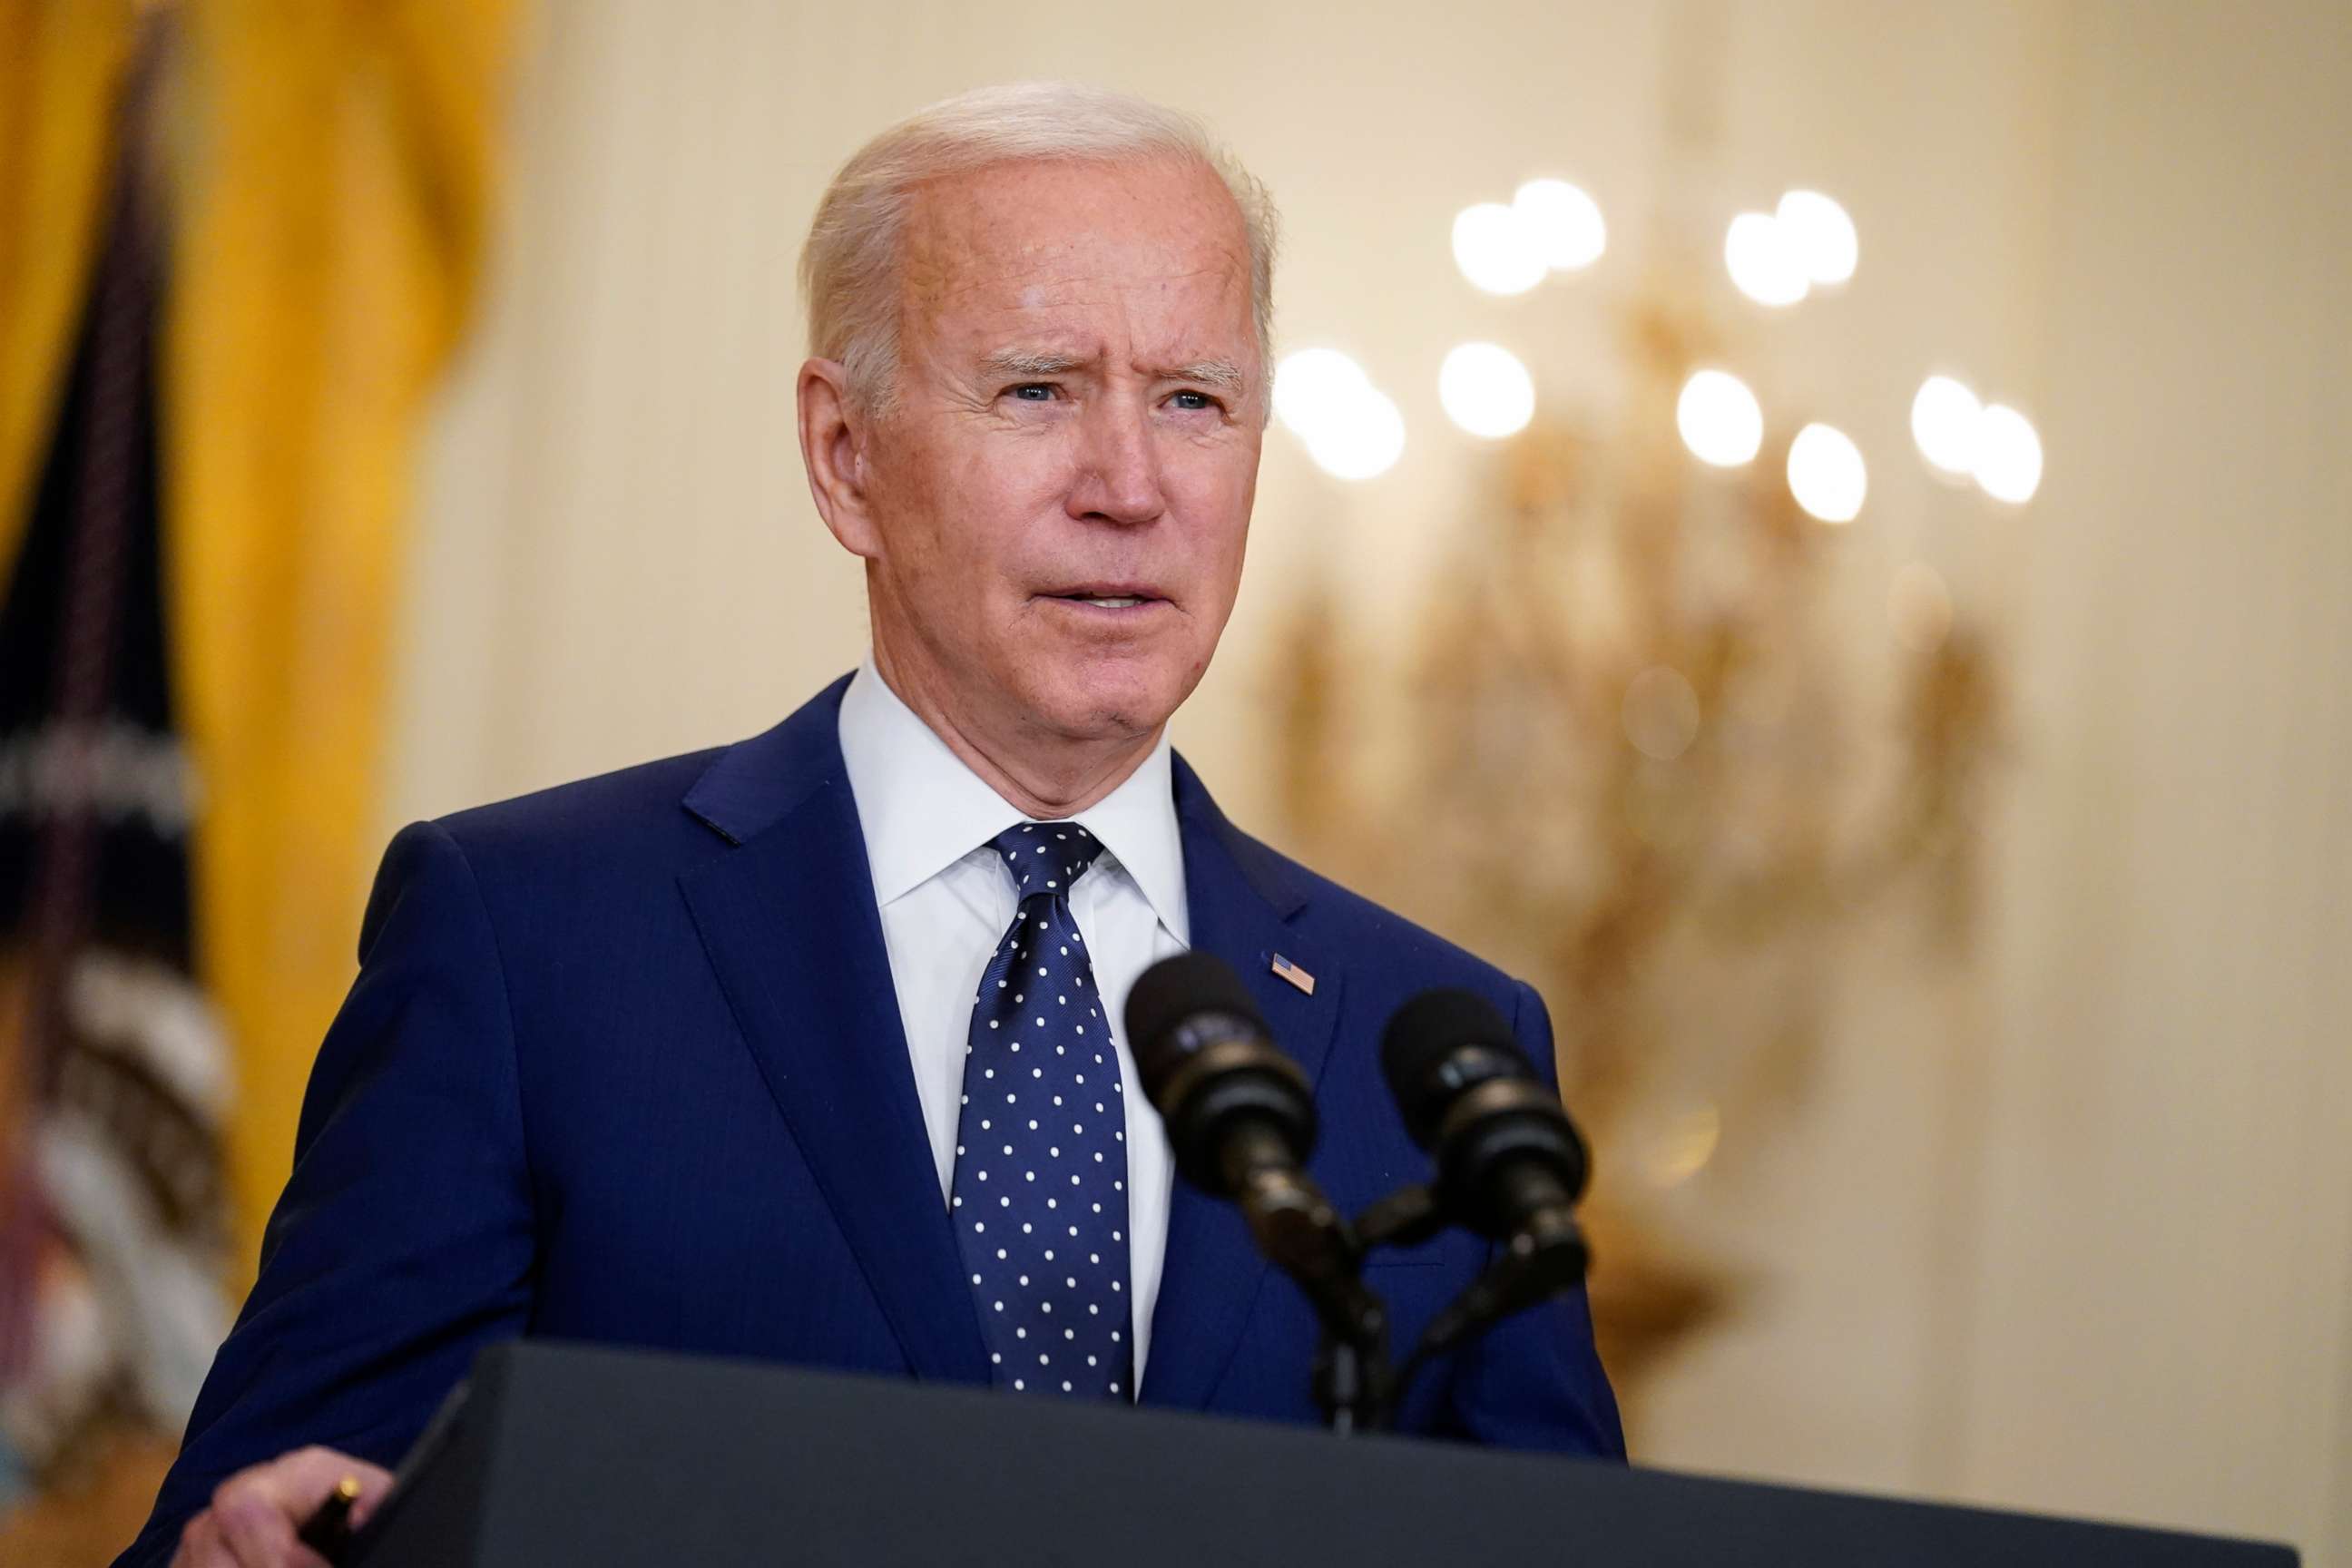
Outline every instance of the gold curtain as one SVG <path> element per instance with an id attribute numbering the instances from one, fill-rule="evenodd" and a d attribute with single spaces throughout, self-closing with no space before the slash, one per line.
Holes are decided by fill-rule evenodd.
<path id="1" fill-rule="evenodd" d="M 323 1028 L 349 982 L 381 763 L 389 643 L 399 588 L 413 442 L 426 395 L 461 328 L 479 266 L 513 7 L 502 0 L 187 0 L 182 18 L 185 126 L 164 370 L 164 500 L 179 685 L 205 797 L 194 854 L 200 967 L 236 1040 L 241 1084 L 230 1136 L 232 1176 L 248 1256 L 286 1173 L 301 1089 Z"/>
<path id="2" fill-rule="evenodd" d="M 109 165 L 114 99 L 131 56 L 132 7 L 129 0 L 0 0 L 0 584 L 5 583 L 32 503 L 31 494 L 68 363 L 71 339 L 83 300 Z"/>

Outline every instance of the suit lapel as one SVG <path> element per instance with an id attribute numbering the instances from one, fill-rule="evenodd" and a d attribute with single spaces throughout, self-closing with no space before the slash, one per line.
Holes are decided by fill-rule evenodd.
<path id="1" fill-rule="evenodd" d="M 1306 890 L 1288 865 L 1229 825 L 1181 758 L 1177 759 L 1175 787 L 1184 850 L 1192 946 L 1223 959 L 1243 977 L 1281 1046 L 1318 1081 L 1329 1051 L 1339 1013 L 1339 973 L 1304 943 L 1286 921 L 1305 901 Z M 1202 1192 L 1178 1177 L 1172 1194 L 1165 1259 L 1141 1395 L 1146 1404 L 1204 1407 L 1216 1393 L 1268 1271 L 1234 1205 Z M 1271 963 L 1277 952 L 1318 978 L 1312 996 L 1274 973 Z"/>
<path id="2" fill-rule="evenodd" d="M 836 728 L 845 678 L 769 732 L 722 752 L 683 803 L 733 847 L 679 879 L 708 956 L 763 1079 L 916 1373 L 926 1378 L 986 1383 L 986 1351 L 930 1154 Z M 1279 1043 L 1318 1082 L 1338 1020 L 1341 973 L 1287 924 L 1307 898 L 1296 868 L 1231 826 L 1181 756 L 1173 768 L 1193 948 L 1221 956 L 1244 979 Z M 1176 1180 L 1142 1401 L 1165 1405 L 1205 1407 L 1231 1363 L 1268 1270 L 1233 1205 Z M 1311 997 L 1272 972 L 1276 952 L 1318 978 Z"/>
<path id="3" fill-rule="evenodd" d="M 685 802 L 736 847 L 679 879 L 707 953 L 761 1074 L 915 1372 L 927 1378 L 986 1382 L 985 1349 L 928 1144 L 856 809 L 838 747 L 837 711 L 844 683 L 838 683 L 771 732 L 725 752 Z"/>

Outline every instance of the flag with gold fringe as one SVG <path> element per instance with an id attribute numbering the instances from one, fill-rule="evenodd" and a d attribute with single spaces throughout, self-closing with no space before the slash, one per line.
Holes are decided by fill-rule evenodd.
<path id="1" fill-rule="evenodd" d="M 12 1563 L 91 1561 L 128 1539 L 171 1452 L 283 1177 L 310 1056 L 349 978 L 372 830 L 411 461 L 421 411 L 461 329 L 478 268 L 511 19 L 507 4 L 427 0 L 348 6 L 268 0 L 0 0 L 0 1507 L 22 1505 L 0 1531 L 0 1556 Z"/>

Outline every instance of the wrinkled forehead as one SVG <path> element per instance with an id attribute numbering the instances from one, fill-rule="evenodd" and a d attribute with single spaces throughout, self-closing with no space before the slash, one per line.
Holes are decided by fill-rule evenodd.
<path id="1" fill-rule="evenodd" d="M 1036 163 L 1002 165 L 918 188 L 903 234 L 900 264 L 902 330 L 940 348 L 994 349 L 1009 335 L 1122 332 L 1132 338 L 1182 339 L 1186 350 L 1255 358 L 1248 234 L 1238 206 L 1213 171 L 1191 161 L 1171 158 L 1121 163 Z"/>

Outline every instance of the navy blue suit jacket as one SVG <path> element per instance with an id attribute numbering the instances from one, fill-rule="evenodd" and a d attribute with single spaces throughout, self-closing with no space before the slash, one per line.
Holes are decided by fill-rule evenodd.
<path id="1" fill-rule="evenodd" d="M 123 1562 L 164 1563 L 182 1526 L 230 1472 L 310 1442 L 393 1465 L 486 1342 L 527 1334 L 985 1384 L 988 1359 L 926 1137 L 836 725 L 842 681 L 761 737 L 409 827 L 389 847 L 364 919 L 359 978 L 320 1048 L 301 1114 L 292 1175 L 267 1231 L 258 1280 L 213 1366 L 150 1524 Z M 1267 849 L 1230 825 L 1181 758 L 1173 774 L 1195 947 L 1223 957 L 1248 981 L 1276 1035 L 1315 1080 L 1323 1130 L 1313 1169 L 1349 1213 L 1427 1169 L 1382 1089 L 1376 1044 L 1392 1009 L 1424 986 L 1467 986 L 1500 1007 L 1538 1064 L 1552 1061 L 1549 1017 L 1529 987 Z M 1316 1420 L 1307 1381 L 1316 1325 L 1299 1292 L 1260 1260 L 1235 1210 L 1177 1183 L 1141 1403 L 1294 1422 Z M 1618 1415 L 1579 1296 L 1513 1321 L 1420 1380 L 1400 1426 L 1515 1447 L 1622 1456 Z M 1369 1267 L 1405 1346 L 1487 1259 L 1486 1244 L 1457 1232 Z M 1309 996 L 1269 972 L 1277 951 L 1317 977 Z"/>

